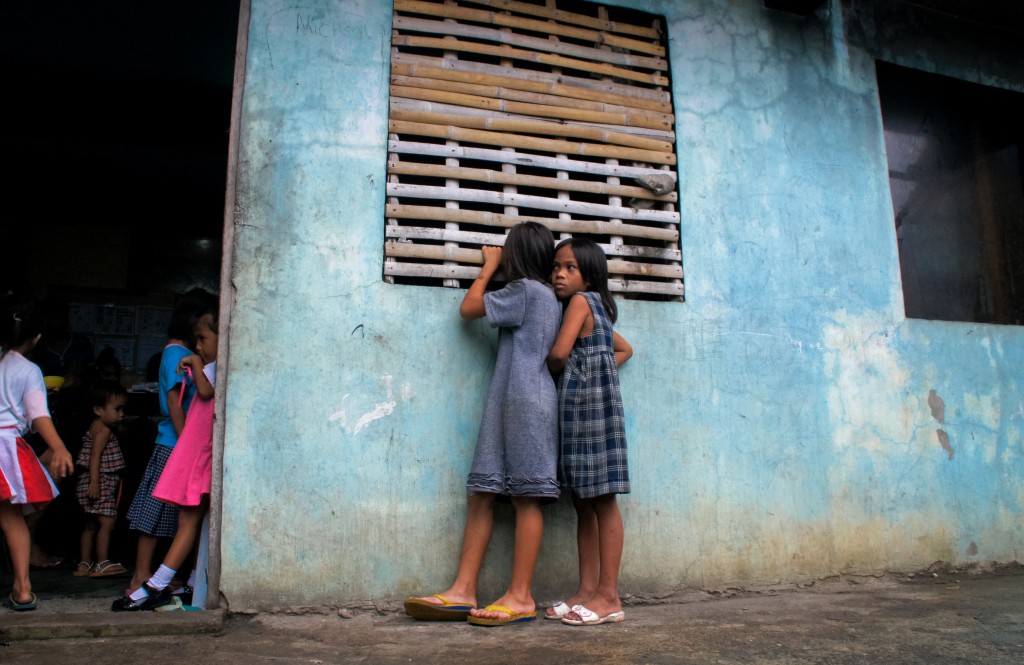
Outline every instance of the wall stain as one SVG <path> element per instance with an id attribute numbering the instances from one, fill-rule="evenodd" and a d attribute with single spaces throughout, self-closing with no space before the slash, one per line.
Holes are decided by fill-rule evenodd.
<path id="1" fill-rule="evenodd" d="M 937 393 L 936 389 L 930 389 L 927 401 L 930 408 L 932 417 L 939 423 L 944 425 L 945 409 L 944 401 Z M 954 453 L 950 443 L 950 439 L 947 433 L 944 429 L 937 429 L 936 432 L 939 444 L 947 452 L 949 461 L 953 459 Z"/>

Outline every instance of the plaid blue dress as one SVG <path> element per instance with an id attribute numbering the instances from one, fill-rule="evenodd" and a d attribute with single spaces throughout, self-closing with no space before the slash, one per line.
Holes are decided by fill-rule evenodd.
<path id="1" fill-rule="evenodd" d="M 586 499 L 613 493 L 630 493 L 624 416 L 613 344 L 612 327 L 598 294 L 583 291 L 593 313 L 594 329 L 587 337 L 576 340 L 559 383 L 560 445 L 560 471 L 562 483 L 572 489 L 576 496 Z"/>

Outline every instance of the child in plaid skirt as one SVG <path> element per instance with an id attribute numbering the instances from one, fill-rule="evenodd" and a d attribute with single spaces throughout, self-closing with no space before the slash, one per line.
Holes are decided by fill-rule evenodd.
<path id="1" fill-rule="evenodd" d="M 577 517 L 580 585 L 575 595 L 545 611 L 546 618 L 577 626 L 620 622 L 625 618 L 616 584 L 623 546 L 623 523 L 615 495 L 630 492 L 627 462 L 624 416 L 617 368 L 632 356 L 631 346 L 611 328 L 617 317 L 617 307 L 609 292 L 607 259 L 599 246 L 589 239 L 571 238 L 557 244 L 552 279 L 556 296 L 566 305 L 561 328 L 547 360 L 553 374 L 562 374 L 558 384 L 560 424 L 560 471 L 562 483 L 571 488 Z"/>

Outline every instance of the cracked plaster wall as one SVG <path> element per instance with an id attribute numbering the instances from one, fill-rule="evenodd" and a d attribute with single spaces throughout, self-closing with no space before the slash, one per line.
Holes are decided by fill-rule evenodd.
<path id="1" fill-rule="evenodd" d="M 1024 329 L 908 320 L 904 316 L 873 58 L 1021 90 L 1020 49 L 892 3 L 859 3 L 855 12 L 834 0 L 806 19 L 764 9 L 758 0 L 616 0 L 666 17 L 677 119 L 686 303 L 621 302 L 620 330 L 637 352 L 622 374 L 634 492 L 621 500 L 627 531 L 621 586 L 627 593 L 656 594 L 680 587 L 788 582 L 831 574 L 917 569 L 940 559 L 957 565 L 1021 559 L 1023 534 Z M 462 324 L 456 314 L 462 291 L 389 285 L 381 281 L 391 5 L 373 0 L 287 2 L 253 0 L 241 127 L 232 282 L 237 294 L 232 320 L 225 450 L 222 589 L 234 609 L 395 599 L 445 588 L 453 575 L 461 540 L 464 487 L 496 341 L 485 323 Z M 574 588 L 575 552 L 572 511 L 564 502 L 549 509 L 535 587 L 538 602 L 562 597 Z M 502 511 L 482 579 L 481 601 L 500 592 L 509 568 L 510 514 Z"/>

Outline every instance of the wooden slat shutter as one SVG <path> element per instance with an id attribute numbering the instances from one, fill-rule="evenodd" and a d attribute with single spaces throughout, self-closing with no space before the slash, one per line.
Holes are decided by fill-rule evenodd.
<path id="1" fill-rule="evenodd" d="M 539 221 L 560 237 L 587 236 L 601 244 L 609 259 L 611 289 L 626 297 L 682 299 L 683 289 L 677 198 L 674 121 L 666 49 L 656 16 L 586 2 L 491 0 L 394 0 L 392 46 L 384 277 L 390 282 L 462 286 L 477 275 L 482 244 L 502 244 L 508 228 L 524 220 Z"/>

